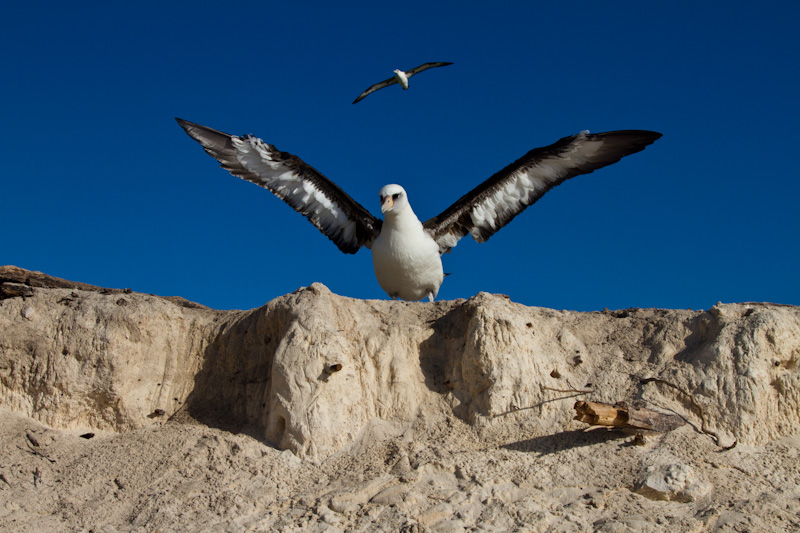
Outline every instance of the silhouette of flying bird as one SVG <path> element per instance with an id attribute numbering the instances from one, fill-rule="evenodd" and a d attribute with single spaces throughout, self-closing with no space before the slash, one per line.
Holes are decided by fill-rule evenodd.
<path id="1" fill-rule="evenodd" d="M 394 84 L 400 84 L 404 90 L 408 88 L 408 79 L 414 75 L 425 70 L 436 67 L 441 67 L 454 64 L 450 62 L 429 62 L 414 68 L 406 72 L 398 69 L 394 70 L 394 76 L 381 82 L 374 84 L 367 89 L 353 101 L 353 105 L 358 102 L 373 92 Z"/>
<path id="2" fill-rule="evenodd" d="M 404 189 L 396 184 L 385 185 L 379 192 L 383 220 L 378 219 L 331 181 L 296 156 L 282 151 L 251 135 L 237 137 L 177 118 L 179 125 L 229 172 L 269 190 L 305 217 L 345 253 L 354 254 L 363 246 L 372 250 L 374 271 L 380 286 L 393 299 L 434 301 L 444 277 L 440 254 L 447 253 L 468 233 L 478 242 L 485 241 L 553 187 L 575 176 L 589 173 L 618 161 L 623 157 L 640 151 L 662 136 L 658 132 L 631 130 L 592 134 L 586 131 L 563 138 L 549 146 L 532 150 L 495 174 L 459 199 L 439 215 L 422 223 L 413 212 Z"/>

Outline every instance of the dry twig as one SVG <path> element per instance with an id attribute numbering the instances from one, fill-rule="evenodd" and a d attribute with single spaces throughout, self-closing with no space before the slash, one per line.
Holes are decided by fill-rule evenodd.
<path id="1" fill-rule="evenodd" d="M 644 378 L 640 380 L 640 384 L 646 384 L 654 382 L 668 386 L 676 390 L 688 398 L 695 412 L 701 420 L 701 432 L 712 437 L 716 444 L 722 448 L 725 451 L 732 449 L 737 445 L 737 440 L 734 440 L 733 444 L 726 447 L 721 445 L 721 440 L 718 433 L 708 430 L 706 426 L 706 417 L 701 405 L 696 401 L 693 395 L 677 386 L 674 384 L 659 378 Z"/>
<path id="2" fill-rule="evenodd" d="M 565 389 L 558 389 L 545 386 L 542 386 L 542 389 L 562 393 L 566 393 L 587 394 L 595 392 L 592 390 Z"/>

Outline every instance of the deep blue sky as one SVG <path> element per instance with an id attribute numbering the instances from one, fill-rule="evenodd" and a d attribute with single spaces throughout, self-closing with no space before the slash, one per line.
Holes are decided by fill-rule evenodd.
<path id="1" fill-rule="evenodd" d="M 0 262 L 92 284 L 184 297 L 215 308 L 252 308 L 317 280 L 343 296 L 386 299 L 374 277 L 369 250 L 345 256 L 307 221 L 265 190 L 228 174 L 176 125 L 176 116 L 235 134 L 252 133 L 311 164 L 377 215 L 379 188 L 389 182 L 402 184 L 422 221 L 437 214 L 470 189 L 529 150 L 582 130 L 649 129 L 665 134 L 655 145 L 612 166 L 558 186 L 483 245 L 466 238 L 444 259 L 446 277 L 439 299 L 467 298 L 481 291 L 503 293 L 524 304 L 578 310 L 636 307 L 707 308 L 717 302 L 768 301 L 800 305 L 800 174 L 797 169 L 800 78 L 800 3 L 792 2 L 202 2 L 29 2 L 6 4 L 0 24 L 0 100 L 2 179 Z M 352 106 L 351 101 L 370 84 L 427 61 L 455 62 L 412 78 L 410 91 L 389 87 Z"/>

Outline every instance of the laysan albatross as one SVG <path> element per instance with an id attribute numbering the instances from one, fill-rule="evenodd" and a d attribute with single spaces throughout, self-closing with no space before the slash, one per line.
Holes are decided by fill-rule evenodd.
<path id="1" fill-rule="evenodd" d="M 575 176 L 588 173 L 618 161 L 623 157 L 640 151 L 662 136 L 659 132 L 630 130 L 591 134 L 585 131 L 562 139 L 547 147 L 533 149 L 483 182 L 437 216 L 422 223 L 413 212 L 404 189 L 400 185 L 390 184 L 379 190 L 383 220 L 378 219 L 326 177 L 296 156 L 280 150 L 251 135 L 235 136 L 177 118 L 179 125 L 229 172 L 269 190 L 305 217 L 345 253 L 354 254 L 363 246 L 371 249 L 375 274 L 381 287 L 393 299 L 434 301 L 444 277 L 440 254 L 449 252 L 468 233 L 478 242 L 485 241 L 553 187 Z"/>
<path id="2" fill-rule="evenodd" d="M 376 91 L 394 84 L 400 84 L 405 91 L 409 86 L 408 78 L 430 68 L 447 66 L 454 64 L 451 62 L 429 62 L 407 71 L 403 71 L 395 68 L 393 77 L 377 83 L 371 86 L 359 95 L 352 103 L 357 103 L 370 94 Z"/>

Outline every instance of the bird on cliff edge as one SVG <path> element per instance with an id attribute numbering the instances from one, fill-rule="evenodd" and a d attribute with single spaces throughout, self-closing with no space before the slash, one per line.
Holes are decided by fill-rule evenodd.
<path id="1" fill-rule="evenodd" d="M 450 251 L 467 233 L 479 242 L 484 242 L 553 187 L 575 176 L 588 173 L 618 161 L 623 157 L 640 151 L 661 137 L 660 132 L 629 130 L 592 134 L 587 131 L 563 138 L 549 146 L 534 149 L 490 177 L 438 215 L 422 223 L 413 212 L 405 190 L 400 185 L 388 184 L 378 191 L 384 220 L 376 218 L 335 184 L 296 156 L 279 150 L 252 135 L 234 136 L 200 125 L 176 118 L 181 127 L 230 173 L 267 189 L 304 216 L 345 253 L 354 254 L 363 246 L 372 250 L 374 271 L 380 287 L 393 299 L 433 301 L 444 278 L 441 255 Z"/>
<path id="2" fill-rule="evenodd" d="M 372 85 L 357 97 L 352 103 L 357 103 L 370 94 L 376 91 L 394 84 L 400 84 L 405 91 L 409 86 L 408 78 L 430 68 L 447 66 L 454 63 L 449 62 L 429 62 L 414 68 L 408 71 L 403 71 L 395 68 L 393 77 Z"/>

